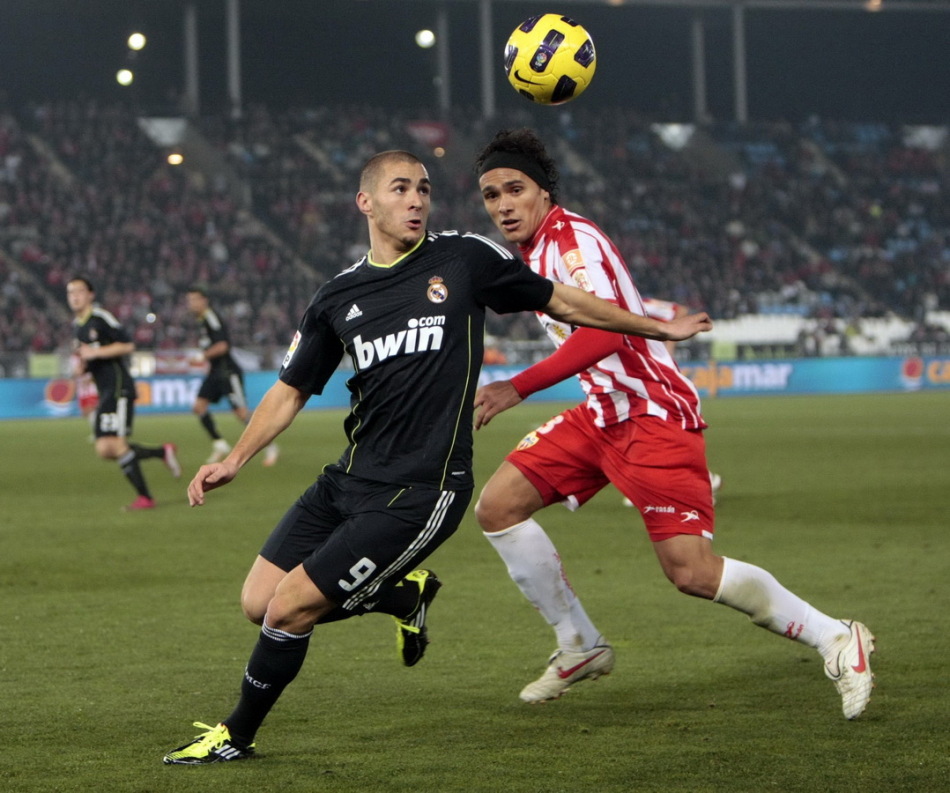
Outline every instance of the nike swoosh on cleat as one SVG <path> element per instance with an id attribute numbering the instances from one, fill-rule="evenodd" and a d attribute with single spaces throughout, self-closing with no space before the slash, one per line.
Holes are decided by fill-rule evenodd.
<path id="1" fill-rule="evenodd" d="M 557 673 L 561 679 L 565 679 L 571 676 L 575 672 L 591 662 L 600 656 L 604 654 L 605 650 L 604 650 L 574 666 L 567 669 L 558 668 Z"/>
<path id="2" fill-rule="evenodd" d="M 865 653 L 861 639 L 860 631 L 858 631 L 857 636 L 859 656 L 858 665 L 852 665 L 853 671 L 860 674 L 866 671 L 867 667 Z"/>

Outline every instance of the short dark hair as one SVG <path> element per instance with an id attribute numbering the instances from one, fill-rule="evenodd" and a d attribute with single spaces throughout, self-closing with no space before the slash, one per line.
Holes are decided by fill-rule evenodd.
<path id="1" fill-rule="evenodd" d="M 75 282 L 79 282 L 83 283 L 88 290 L 95 295 L 96 290 L 93 284 L 89 278 L 83 275 L 75 275 L 67 280 L 67 284 Z"/>
<path id="2" fill-rule="evenodd" d="M 209 296 L 206 287 L 198 284 L 194 284 L 187 289 L 187 293 L 196 293 L 207 299 Z"/>
<path id="3" fill-rule="evenodd" d="M 475 175 L 480 175 L 487 159 L 494 153 L 514 153 L 527 158 L 538 166 L 545 176 L 548 184 L 542 186 L 549 192 L 551 204 L 557 204 L 559 191 L 558 183 L 560 174 L 555 160 L 548 154 L 542 141 L 534 130 L 526 128 L 515 130 L 504 129 L 499 131 L 477 156 L 474 165 Z"/>
<path id="4" fill-rule="evenodd" d="M 359 188 L 363 192 L 371 192 L 375 187 L 383 166 L 391 161 L 423 165 L 422 161 L 415 155 L 407 151 L 401 150 L 390 150 L 376 154 L 367 161 L 361 172 Z"/>

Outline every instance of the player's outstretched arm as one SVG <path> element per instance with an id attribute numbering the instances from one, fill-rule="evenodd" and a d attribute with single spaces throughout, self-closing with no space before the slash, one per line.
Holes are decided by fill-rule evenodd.
<path id="1" fill-rule="evenodd" d="M 269 444 L 291 424 L 308 399 L 308 395 L 278 380 L 268 391 L 252 415 L 251 420 L 227 457 L 221 462 L 202 466 L 188 486 L 188 497 L 190 506 L 204 505 L 204 493 L 227 484 L 234 479 L 241 467 L 258 452 Z"/>
<path id="2" fill-rule="evenodd" d="M 575 325 L 590 327 L 665 341 L 683 341 L 695 335 L 712 329 L 712 322 L 705 312 L 690 315 L 668 322 L 662 322 L 645 316 L 634 314 L 576 287 L 555 283 L 553 296 L 543 311 L 555 319 Z"/>

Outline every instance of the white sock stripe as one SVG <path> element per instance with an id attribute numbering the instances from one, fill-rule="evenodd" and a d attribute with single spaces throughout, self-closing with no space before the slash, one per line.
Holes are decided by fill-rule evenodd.
<path id="1" fill-rule="evenodd" d="M 302 634 L 295 634 L 268 626 L 265 622 L 262 626 L 262 633 L 268 637 L 276 641 L 289 641 L 297 639 L 303 639 L 312 635 L 313 631 L 312 629 L 306 633 Z"/>
<path id="2" fill-rule="evenodd" d="M 410 544 L 403 553 L 378 575 L 372 584 L 354 594 L 342 604 L 345 609 L 353 609 L 361 603 L 375 595 L 383 583 L 393 572 L 415 556 L 430 542 L 441 526 L 444 521 L 445 515 L 449 507 L 453 503 L 455 496 L 455 491 L 442 491 L 434 509 L 422 531 Z"/>

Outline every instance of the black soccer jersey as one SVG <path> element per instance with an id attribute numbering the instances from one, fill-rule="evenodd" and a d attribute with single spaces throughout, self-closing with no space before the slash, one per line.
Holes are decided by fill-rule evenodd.
<path id="1" fill-rule="evenodd" d="M 199 345 L 202 350 L 206 350 L 214 344 L 223 341 L 229 343 L 228 352 L 209 361 L 211 375 L 228 377 L 232 374 L 241 374 L 242 370 L 230 353 L 230 338 L 226 327 L 213 309 L 208 308 L 202 316 L 200 321 L 201 333 L 199 341 Z"/>
<path id="2" fill-rule="evenodd" d="M 87 371 L 92 375 L 101 398 L 111 395 L 135 397 L 135 388 L 134 381 L 129 370 L 127 356 L 90 360 L 86 362 Z M 111 313 L 99 307 L 94 307 L 90 315 L 84 321 L 74 320 L 75 335 L 77 343 L 83 343 L 94 347 L 105 346 L 116 342 L 127 343 L 131 341 L 131 337 L 125 329 Z"/>
<path id="3" fill-rule="evenodd" d="M 355 375 L 346 383 L 351 393 L 351 411 L 344 425 L 350 444 L 339 461 L 344 470 L 364 478 L 405 485 L 432 486 L 448 490 L 473 488 L 471 468 L 473 401 L 483 354 L 483 331 L 486 305 L 499 313 L 542 309 L 552 298 L 554 283 L 537 275 L 505 249 L 478 235 L 452 232 L 428 233 L 417 248 L 390 267 L 373 265 L 365 258 L 321 287 L 308 306 L 280 372 L 280 379 L 306 393 L 319 395 L 346 351 L 352 359 Z"/>

